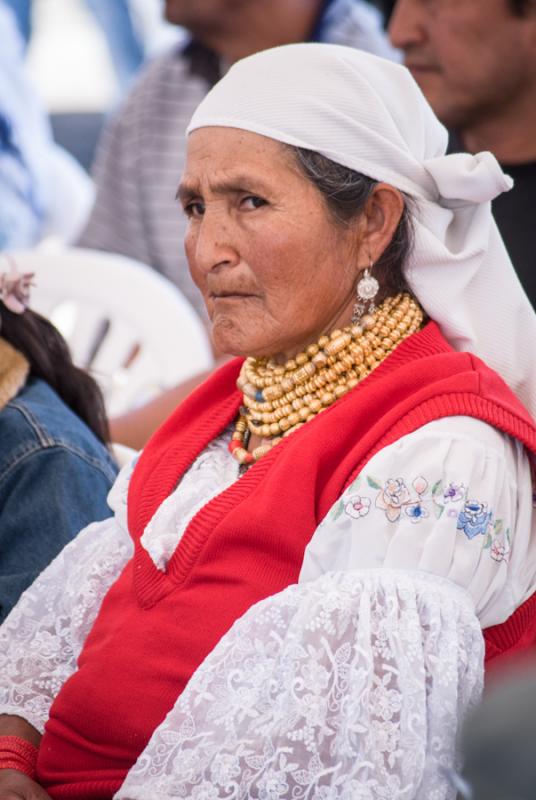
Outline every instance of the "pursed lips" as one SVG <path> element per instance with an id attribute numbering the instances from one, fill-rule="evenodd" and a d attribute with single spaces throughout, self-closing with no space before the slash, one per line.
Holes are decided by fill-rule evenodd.
<path id="1" fill-rule="evenodd" d="M 210 292 L 209 296 L 213 300 L 245 299 L 253 298 L 258 296 L 251 293 L 242 292 L 234 291 L 222 291 L 218 292 Z"/>

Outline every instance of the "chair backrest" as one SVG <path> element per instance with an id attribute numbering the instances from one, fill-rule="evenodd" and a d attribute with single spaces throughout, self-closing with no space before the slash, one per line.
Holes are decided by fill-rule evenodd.
<path id="1" fill-rule="evenodd" d="M 108 413 L 113 416 L 141 404 L 161 391 L 211 367 L 213 363 L 211 347 L 203 324 L 188 302 L 174 285 L 147 266 L 122 256 L 77 248 L 69 248 L 51 252 L 44 250 L 19 251 L 9 254 L 21 271 L 35 273 L 31 307 L 51 320 L 61 332 L 69 344 L 75 363 L 89 370 L 99 382 L 104 394 Z"/>

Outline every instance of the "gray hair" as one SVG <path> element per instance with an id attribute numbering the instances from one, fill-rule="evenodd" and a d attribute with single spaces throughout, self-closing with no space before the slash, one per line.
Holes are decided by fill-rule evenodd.
<path id="1" fill-rule="evenodd" d="M 317 152 L 297 147 L 290 147 L 296 162 L 304 177 L 316 186 L 325 201 L 327 209 L 336 224 L 346 226 L 361 215 L 377 181 L 331 160 Z M 405 278 L 404 269 L 409 259 L 413 245 L 413 228 L 408 198 L 404 197 L 405 203 L 402 215 L 391 241 L 374 266 L 373 272 L 380 285 L 380 289 L 377 300 L 380 302 L 387 297 L 403 292 L 412 293 Z"/>

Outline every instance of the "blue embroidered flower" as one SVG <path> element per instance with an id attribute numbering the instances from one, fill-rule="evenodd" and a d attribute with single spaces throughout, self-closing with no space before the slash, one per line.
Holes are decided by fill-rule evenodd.
<path id="1" fill-rule="evenodd" d="M 470 540 L 480 534 L 485 534 L 492 519 L 492 512 L 488 511 L 487 503 L 480 503 L 474 500 L 469 500 L 464 505 L 463 509 L 458 516 L 457 525 L 457 529 L 463 531 Z"/>
<path id="2" fill-rule="evenodd" d="M 426 510 L 422 504 L 417 502 L 406 507 L 405 512 L 410 518 L 412 523 L 416 523 L 420 522 L 420 520 L 429 516 L 428 512 Z"/>

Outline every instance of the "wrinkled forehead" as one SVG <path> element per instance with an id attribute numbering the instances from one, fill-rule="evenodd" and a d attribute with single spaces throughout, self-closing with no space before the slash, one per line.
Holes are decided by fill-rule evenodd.
<path id="1" fill-rule="evenodd" d="M 412 195 L 434 197 L 434 187 L 422 167 L 424 161 L 444 154 L 447 143 L 447 133 L 434 115 L 408 71 L 402 66 L 354 49 L 338 45 L 296 44 L 261 52 L 237 62 L 203 100 L 194 114 L 188 129 L 189 133 L 207 126 L 233 127 L 253 132 L 289 145 L 315 151 L 338 163 L 376 179 L 387 182 Z"/>
<path id="2" fill-rule="evenodd" d="M 226 193 L 245 190 L 271 194 L 277 185 L 283 186 L 297 179 L 304 180 L 297 166 L 296 160 L 291 148 L 276 140 L 240 129 L 220 127 L 205 127 L 192 132 L 188 139 L 186 160 L 177 195 L 182 200 L 197 194 L 201 194 L 204 187 L 216 193 Z"/>

